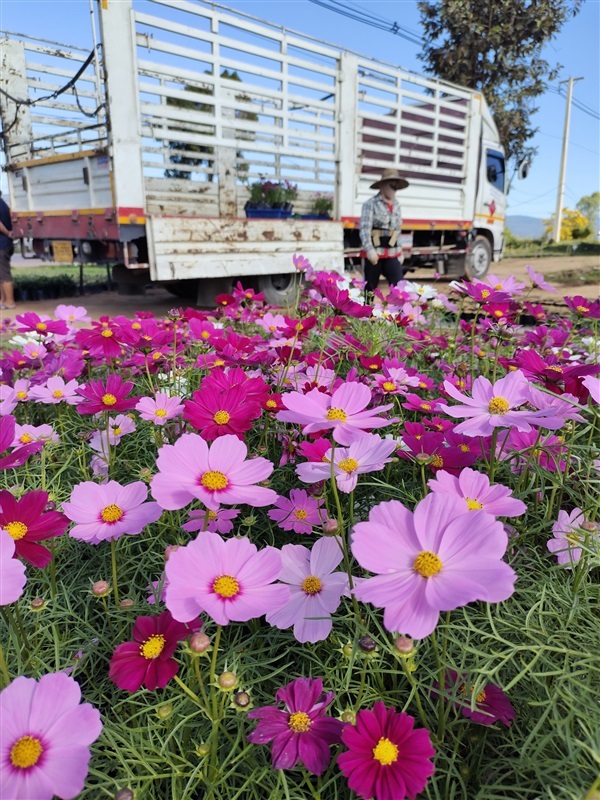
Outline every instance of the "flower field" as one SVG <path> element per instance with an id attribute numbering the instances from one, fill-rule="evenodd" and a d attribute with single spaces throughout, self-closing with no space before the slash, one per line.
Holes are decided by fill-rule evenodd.
<path id="1" fill-rule="evenodd" d="M 0 684 L 0 797 L 4 800 L 101 800 L 403 800 L 598 800 L 600 796 L 600 591 L 600 302 L 567 296 L 564 316 L 550 315 L 527 299 L 532 286 L 553 289 L 531 268 L 529 286 L 510 278 L 455 284 L 450 297 L 406 280 L 364 305 L 361 287 L 334 273 L 318 272 L 300 255 L 293 260 L 303 279 L 293 308 L 269 308 L 260 295 L 239 285 L 210 312 L 176 308 L 161 320 L 148 313 L 91 321 L 83 307 L 58 306 L 52 319 L 28 312 L 3 321 L 0 392 Z"/>

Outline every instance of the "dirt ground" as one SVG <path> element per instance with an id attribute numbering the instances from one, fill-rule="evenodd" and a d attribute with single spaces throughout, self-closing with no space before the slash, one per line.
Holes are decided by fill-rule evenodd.
<path id="1" fill-rule="evenodd" d="M 121 296 L 115 291 L 58 300 L 35 301 L 19 304 L 16 312 L 0 311 L 0 317 L 31 311 L 41 314 L 53 315 L 54 310 L 59 303 L 85 306 L 93 320 L 103 315 L 112 316 L 118 314 L 132 316 L 136 310 L 150 311 L 158 316 L 166 314 L 172 307 L 183 305 L 182 301 L 163 288 L 157 286 L 147 290 L 144 296 Z M 529 259 L 506 259 L 494 265 L 490 273 L 503 277 L 513 275 L 518 279 L 529 283 L 525 265 L 529 263 L 536 272 L 542 273 L 549 282 L 553 283 L 553 276 L 559 274 L 563 271 L 584 270 L 600 265 L 600 259 L 596 256 L 570 256 Z M 578 294 L 590 299 L 596 299 L 600 294 L 600 284 L 575 285 L 557 284 L 558 294 L 553 294 L 535 289 L 529 296 L 530 301 L 548 300 L 559 301 L 562 296 Z M 433 283 L 433 275 L 431 270 L 422 269 L 407 275 L 409 279 L 424 283 Z M 440 291 L 450 292 L 449 279 L 442 278 L 434 283 Z"/>

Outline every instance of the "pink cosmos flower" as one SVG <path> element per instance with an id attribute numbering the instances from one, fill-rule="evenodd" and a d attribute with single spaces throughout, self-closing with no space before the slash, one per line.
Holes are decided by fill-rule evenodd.
<path id="1" fill-rule="evenodd" d="M 263 458 L 246 460 L 247 446 L 234 435 L 221 436 L 209 446 L 198 434 L 184 434 L 172 445 L 165 445 L 159 449 L 157 461 L 158 472 L 152 480 L 151 489 L 152 495 L 164 509 L 175 510 L 187 505 L 194 499 L 198 499 L 208 508 L 216 511 L 221 504 L 247 503 L 255 507 L 271 505 L 277 500 L 277 493 L 271 489 L 261 487 L 256 484 L 267 479 L 273 470 L 273 463 Z"/>
<path id="2" fill-rule="evenodd" d="M 513 517 L 523 515 L 527 510 L 526 504 L 520 500 L 512 497 L 512 492 L 509 488 L 499 484 L 493 486 L 486 475 L 469 468 L 464 468 L 457 478 L 445 471 L 438 472 L 435 479 L 429 479 L 428 484 L 433 493 L 448 494 L 462 499 L 467 511 L 482 510 L 493 516 Z"/>
<path id="3" fill-rule="evenodd" d="M 81 322 L 89 322 L 91 319 L 87 313 L 87 309 L 82 306 L 78 306 L 59 304 L 56 308 L 54 315 L 56 319 L 64 321 L 68 323 Z"/>
<path id="4" fill-rule="evenodd" d="M 66 324 L 63 320 L 53 321 L 47 316 L 41 317 L 37 314 L 33 312 L 27 312 L 20 315 L 16 315 L 17 329 L 20 332 L 25 332 L 32 331 L 41 336 L 46 336 L 50 334 L 54 334 L 63 335 L 68 333 L 68 328 Z"/>
<path id="5" fill-rule="evenodd" d="M 290 597 L 288 602 L 278 610 L 267 613 L 266 621 L 277 628 L 284 629 L 294 626 L 293 635 L 300 643 L 321 641 L 327 638 L 332 628 L 331 616 L 338 608 L 343 594 L 348 590 L 349 581 L 347 573 L 333 571 L 340 563 L 343 557 L 342 543 L 335 537 L 322 537 L 316 541 L 311 550 L 301 545 L 284 545 L 281 552 L 283 566 L 279 580 L 290 587 Z"/>
<path id="6" fill-rule="evenodd" d="M 161 426 L 168 421 L 181 415 L 184 407 L 181 397 L 175 396 L 172 397 L 165 393 L 158 392 L 154 398 L 148 397 L 142 397 L 136 404 L 135 409 L 140 412 L 140 416 L 145 420 Z"/>
<path id="7" fill-rule="evenodd" d="M 349 493 L 355 489 L 358 479 L 358 475 L 381 470 L 391 460 L 389 456 L 397 449 L 397 442 L 393 439 L 382 439 L 376 435 L 364 435 L 346 448 L 342 447 L 327 450 L 322 461 L 301 463 L 296 466 L 296 471 L 302 481 L 309 483 L 314 483 L 331 478 L 332 474 L 331 458 L 334 458 L 333 472 L 339 490 L 345 493 Z"/>
<path id="8" fill-rule="evenodd" d="M 243 386 L 234 386 L 224 391 L 217 388 L 206 387 L 203 381 L 203 388 L 193 393 L 193 399 L 184 401 L 184 418 L 190 422 L 192 426 L 198 430 L 203 438 L 209 441 L 228 434 L 234 434 L 243 440 L 243 433 L 251 429 L 254 421 L 262 415 L 262 409 L 258 402 L 248 400 L 246 393 Z"/>
<path id="9" fill-rule="evenodd" d="M 14 416 L 10 415 L 4 416 L 0 415 L 0 454 L 5 454 L 0 456 L 0 471 L 2 471 L 19 466 L 25 463 L 32 454 L 40 451 L 43 447 L 43 442 L 35 442 L 19 447 L 8 455 L 4 453 L 11 445 L 15 438 L 16 422 Z"/>
<path id="10" fill-rule="evenodd" d="M 179 643 L 201 628 L 201 622 L 197 619 L 185 624 L 174 620 L 168 610 L 157 616 L 138 616 L 133 629 L 133 641 L 123 643 L 116 647 L 110 662 L 109 677 L 119 688 L 129 692 L 136 692 L 143 686 L 151 691 L 164 688 L 178 671 L 179 665 L 173 655 Z"/>
<path id="11" fill-rule="evenodd" d="M 445 494 L 433 493 L 418 503 L 413 514 L 396 500 L 384 502 L 371 509 L 368 521 L 356 524 L 352 536 L 352 551 L 360 566 L 378 575 L 363 582 L 353 590 L 358 599 L 384 608 L 384 625 L 390 631 L 397 631 L 419 639 L 427 636 L 436 628 L 440 611 L 449 611 L 477 600 L 493 603 L 505 600 L 513 594 L 516 574 L 502 559 L 507 547 L 507 536 L 503 525 L 481 510 L 465 512 L 464 501 Z"/>
<path id="12" fill-rule="evenodd" d="M 549 292 L 556 293 L 557 289 L 545 280 L 544 274 L 535 272 L 530 265 L 526 265 L 526 269 L 529 276 L 533 284 L 541 289 Z"/>
<path id="13" fill-rule="evenodd" d="M 509 728 L 515 716 L 515 712 L 509 699 L 498 685 L 489 682 L 474 696 L 474 688 L 467 675 L 461 675 L 453 670 L 447 670 L 445 674 L 445 688 L 449 691 L 453 689 L 457 690 L 455 705 L 463 715 L 478 724 L 491 725 L 499 721 Z M 435 689 L 439 688 L 439 684 L 435 683 Z"/>
<path id="14" fill-rule="evenodd" d="M 455 431 L 469 436 L 490 435 L 498 427 L 513 427 L 526 432 L 530 431 L 533 424 L 544 424 L 537 421 L 543 412 L 518 411 L 518 408 L 528 401 L 528 382 L 522 371 L 518 370 L 508 374 L 493 384 L 483 376 L 476 378 L 473 384 L 471 398 L 459 392 L 451 382 L 444 380 L 444 389 L 446 393 L 464 404 L 456 406 L 442 406 L 441 410 L 455 418 L 468 417 L 466 421 L 456 426 Z"/>
<path id="15" fill-rule="evenodd" d="M 0 607 L 15 602 L 22 595 L 26 582 L 25 566 L 21 561 L 14 557 L 15 553 L 15 542 L 9 533 L 4 530 L 0 530 Z"/>
<path id="16" fill-rule="evenodd" d="M 375 387 L 385 394 L 406 394 L 407 387 L 414 387 L 419 386 L 419 377 L 415 375 L 410 376 L 404 368 L 384 367 L 383 374 L 375 375 L 373 379 Z"/>
<path id="17" fill-rule="evenodd" d="M 334 699 L 335 692 L 324 693 L 322 679 L 298 678 L 276 692 L 276 702 L 285 704 L 283 710 L 274 705 L 250 710 L 247 718 L 260 720 L 257 727 L 247 738 L 252 744 L 265 744 L 272 742 L 273 768 L 278 770 L 291 769 L 301 762 L 308 771 L 316 775 L 322 775 L 331 761 L 330 746 L 339 743 L 344 724 L 340 721 L 326 715 L 327 709 Z"/>
<path id="18" fill-rule="evenodd" d="M 58 376 L 54 376 L 49 378 L 45 384 L 31 387 L 30 392 L 31 399 L 46 404 L 57 404 L 61 402 L 65 402 L 70 405 L 75 405 L 81 402 L 81 397 L 76 393 L 79 386 L 76 380 L 65 382 L 63 378 Z"/>
<path id="19" fill-rule="evenodd" d="M 40 542 L 63 534 L 69 524 L 66 515 L 55 511 L 45 512 L 49 494 L 40 490 L 26 492 L 18 501 L 9 491 L 3 490 L 0 494 L 0 527 L 10 534 L 15 543 L 15 557 L 19 557 L 36 567 L 43 568 L 52 560 L 52 554 Z"/>
<path id="20" fill-rule="evenodd" d="M 273 521 L 277 522 L 280 528 L 285 531 L 292 530 L 297 533 L 311 534 L 314 526 L 321 525 L 323 520 L 320 510 L 323 504 L 323 500 L 312 497 L 304 490 L 295 489 L 290 491 L 290 498 L 278 497 L 274 508 L 268 511 L 268 515 Z"/>
<path id="21" fill-rule="evenodd" d="M 40 442 L 43 444 L 54 443 L 60 441 L 59 435 L 55 433 L 51 425 L 45 424 L 37 426 L 27 425 L 22 425 L 16 424 L 15 431 L 12 447 L 19 447 L 23 445 L 28 445 L 34 442 Z"/>
<path id="22" fill-rule="evenodd" d="M 92 380 L 76 391 L 83 399 L 76 408 L 80 414 L 94 414 L 104 411 L 114 412 L 119 411 L 126 411 L 134 408 L 140 397 L 127 397 L 134 385 L 132 381 L 124 382 L 120 376 L 115 374 L 110 374 L 104 382 L 100 380 Z"/>
<path id="23" fill-rule="evenodd" d="M 385 707 L 384 702 L 376 702 L 372 710 L 364 709 L 358 712 L 355 725 L 345 725 L 342 734 L 342 742 L 349 749 L 338 757 L 338 764 L 350 787 L 362 800 L 403 800 L 408 797 L 412 800 L 423 790 L 435 768 L 431 760 L 436 755 L 430 739 L 430 733 L 425 729 L 414 729 L 414 717 Z"/>
<path id="24" fill-rule="evenodd" d="M 314 388 L 306 394 L 295 392 L 282 395 L 282 401 L 288 410 L 277 413 L 277 418 L 282 421 L 301 424 L 305 435 L 331 429 L 334 440 L 343 445 L 348 445 L 363 435 L 369 430 L 386 426 L 398 420 L 383 418 L 377 415 L 392 408 L 393 404 L 384 405 L 370 410 L 366 409 L 372 397 L 371 390 L 363 384 L 353 382 L 343 384 L 330 396 Z"/>
<path id="25" fill-rule="evenodd" d="M 11 387 L 4 384 L 0 384 L 0 417 L 10 415 L 17 405 L 18 401 L 15 390 Z"/>
<path id="26" fill-rule="evenodd" d="M 233 522 L 240 514 L 240 509 L 230 509 L 220 508 L 217 510 L 196 510 L 190 511 L 188 517 L 189 521 L 181 526 L 184 531 L 193 532 L 205 530 L 222 534 L 230 533 L 233 529 Z M 205 527 L 206 518 L 208 520 Z"/>
<path id="27" fill-rule="evenodd" d="M 29 393 L 31 385 L 30 381 L 27 379 L 21 378 L 14 381 L 13 388 L 16 394 L 16 398 L 18 402 L 26 402 L 29 398 Z"/>
<path id="28" fill-rule="evenodd" d="M 512 275 L 503 278 L 490 272 L 483 281 L 485 283 L 496 291 L 505 292 L 511 296 L 523 294 L 522 290 L 526 287 L 525 283 L 520 282 Z"/>
<path id="29" fill-rule="evenodd" d="M 23 348 L 23 355 L 31 361 L 38 361 L 42 362 L 47 355 L 48 351 L 40 342 L 27 342 Z"/>
<path id="30" fill-rule="evenodd" d="M 93 544 L 118 539 L 124 534 L 133 535 L 139 534 L 147 525 L 156 522 L 162 514 L 162 509 L 157 502 L 145 502 L 148 495 L 148 488 L 143 482 L 139 481 L 124 486 L 115 481 L 109 481 L 102 485 L 87 481 L 78 484 L 73 488 L 69 502 L 63 502 L 63 509 L 68 518 L 77 524 L 68 532 L 71 537 Z"/>
<path id="31" fill-rule="evenodd" d="M 0 694 L 0 716 L 2 723 L 0 730 L 0 797 L 15 800 L 51 800 L 56 796 L 66 800 L 72 800 L 83 791 L 90 758 L 90 746 L 100 735 L 102 727 L 99 711 L 88 703 L 80 704 L 81 692 L 77 682 L 62 672 L 43 675 L 38 681 L 22 676 L 15 678 Z"/>
<path id="32" fill-rule="evenodd" d="M 275 547 L 266 547 L 259 552 L 247 537 L 224 540 L 216 533 L 201 532 L 194 541 L 170 554 L 165 570 L 167 580 L 166 605 L 175 619 L 181 622 L 188 622 L 204 611 L 219 625 L 226 625 L 231 621 L 246 621 L 263 615 L 284 605 L 289 597 L 289 588 L 282 584 L 274 584 L 281 572 L 282 564 L 280 552 Z"/>
<path id="33" fill-rule="evenodd" d="M 584 544 L 600 544 L 600 527 L 595 523 L 587 522 L 581 508 L 576 508 L 571 512 L 559 511 L 557 520 L 553 525 L 553 533 L 554 537 L 547 542 L 547 547 L 549 551 L 557 555 L 558 564 L 563 565 L 570 569 L 582 558 Z"/>
<path id="34" fill-rule="evenodd" d="M 588 389 L 591 398 L 594 403 L 600 404 L 600 378 L 595 376 L 588 376 L 582 380 L 582 384 Z"/>

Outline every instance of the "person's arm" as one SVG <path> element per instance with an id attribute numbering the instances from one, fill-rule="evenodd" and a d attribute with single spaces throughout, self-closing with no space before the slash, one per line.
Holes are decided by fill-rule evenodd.
<path id="1" fill-rule="evenodd" d="M 13 235 L 12 231 L 5 227 L 3 223 L 1 221 L 0 223 L 0 233 L 12 239 Z"/>
<path id="2" fill-rule="evenodd" d="M 368 201 L 363 204 L 360 222 L 360 238 L 362 247 L 365 251 L 369 260 L 372 264 L 376 264 L 378 260 L 378 256 L 376 251 L 373 246 L 372 239 L 373 215 L 373 206 L 372 202 Z"/>

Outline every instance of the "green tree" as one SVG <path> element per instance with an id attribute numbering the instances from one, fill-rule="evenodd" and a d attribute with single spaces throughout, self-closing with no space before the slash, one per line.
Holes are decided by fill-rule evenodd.
<path id="1" fill-rule="evenodd" d="M 600 225 L 600 191 L 596 191 L 589 195 L 582 197 L 577 204 L 576 208 L 589 220 L 593 235 L 597 238 Z"/>
<path id="2" fill-rule="evenodd" d="M 565 21 L 577 13 L 583 0 L 422 0 L 418 3 L 424 30 L 424 48 L 420 57 L 427 71 L 440 78 L 483 92 L 491 109 L 508 157 L 518 162 L 535 154 L 536 149 L 526 144 L 537 130 L 532 125 L 531 118 L 537 110 L 535 99 L 545 91 L 548 82 L 556 78 L 560 69 L 559 65 L 550 65 L 541 55 L 543 47 L 558 33 Z"/>

